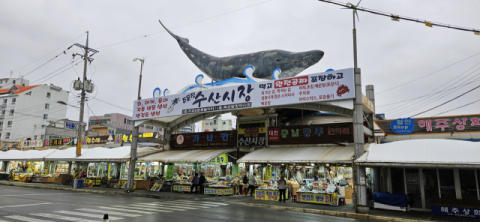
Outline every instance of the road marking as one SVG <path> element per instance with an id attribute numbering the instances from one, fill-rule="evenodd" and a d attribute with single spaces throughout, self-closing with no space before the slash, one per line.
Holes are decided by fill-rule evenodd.
<path id="1" fill-rule="evenodd" d="M 0 195 L 0 197 L 16 196 L 22 196 L 37 195 L 50 195 L 59 194 L 63 194 L 61 193 L 50 193 L 52 194 L 46 193 L 37 194 L 39 193 L 35 194 L 24 194 L 8 195 Z"/>
<path id="2" fill-rule="evenodd" d="M 39 213 L 36 214 L 31 214 L 29 215 L 36 216 L 45 217 L 51 219 L 56 219 L 64 221 L 74 221 L 91 222 L 99 222 L 94 220 L 89 220 L 81 218 L 75 217 L 70 217 L 53 214 Z"/>
<path id="3" fill-rule="evenodd" d="M 128 206 L 116 205 L 115 206 L 111 206 L 113 207 L 122 208 L 138 210 L 145 211 L 163 212 L 167 213 L 172 212 L 174 211 L 163 209 L 150 209 L 143 207 Z M 183 211 L 185 210 L 180 210 Z"/>
<path id="4" fill-rule="evenodd" d="M 183 201 L 185 202 L 200 203 L 210 204 L 221 205 L 230 205 L 228 204 L 215 202 L 203 201 L 198 201 L 182 200 L 178 200 L 179 202 Z"/>
<path id="5" fill-rule="evenodd" d="M 34 204 L 29 204 L 17 205 L 1 206 L 0 207 L 1 208 L 5 208 L 18 207 L 31 206 L 40 205 L 49 204 L 53 204 L 51 203 L 36 203 Z"/>
<path id="6" fill-rule="evenodd" d="M 152 214 L 157 214 L 159 213 L 144 211 L 137 210 L 125 209 L 120 209 L 112 207 L 99 206 L 98 208 L 107 209 L 109 210 L 122 211 L 137 213 Z"/>
<path id="7" fill-rule="evenodd" d="M 102 218 L 103 218 L 104 214 L 89 214 L 81 212 L 67 211 L 55 211 L 55 213 L 66 214 L 78 216 L 81 216 L 93 218 L 97 218 L 99 222 Z M 115 217 L 111 217 L 109 214 L 109 220 L 115 221 L 113 220 L 120 220 L 124 218 Z M 2 222 L 1 220 L 0 222 Z"/>
<path id="8" fill-rule="evenodd" d="M 186 207 L 203 208 L 209 208 L 211 207 L 203 206 L 195 206 L 197 205 L 193 206 L 185 205 L 181 203 L 141 203 L 144 204 L 150 205 L 167 206 L 173 206 L 178 207 L 176 206 L 186 208 Z"/>
<path id="9" fill-rule="evenodd" d="M 180 209 L 179 208 L 181 207 L 171 206 L 172 207 L 164 206 L 155 206 L 151 205 L 137 204 L 129 204 L 132 206 L 140 207 L 145 208 L 164 209 L 169 210 L 184 211 L 188 209 L 200 209 L 198 208 L 193 208 L 187 207 Z"/>
<path id="10" fill-rule="evenodd" d="M 107 214 L 122 216 L 133 217 L 139 217 L 143 215 L 134 214 L 130 214 L 117 212 L 107 212 L 104 210 L 91 209 L 85 208 L 79 208 L 81 209 L 76 209 L 80 211 L 93 212 Z"/>
<path id="11" fill-rule="evenodd" d="M 220 206 L 220 204 L 207 204 L 199 202 L 182 202 L 176 201 L 173 203 L 178 204 L 183 204 L 189 206 L 189 205 L 198 206 L 214 207 Z M 226 205 L 228 205 L 227 203 Z"/>
<path id="12" fill-rule="evenodd" d="M 42 220 L 34 218 L 28 217 L 17 215 L 13 215 L 9 216 L 4 216 L 7 218 L 23 221 L 32 222 L 51 222 L 53 221 L 46 220 Z"/>

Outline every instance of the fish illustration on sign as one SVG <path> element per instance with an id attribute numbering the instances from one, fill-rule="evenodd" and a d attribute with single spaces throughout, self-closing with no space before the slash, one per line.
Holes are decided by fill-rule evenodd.
<path id="1" fill-rule="evenodd" d="M 213 80 L 218 81 L 226 80 L 232 78 L 245 78 L 245 71 L 248 67 L 252 67 L 254 71 L 252 78 L 265 79 L 287 78 L 295 76 L 309 67 L 317 63 L 323 57 L 324 52 L 320 50 L 314 50 L 302 52 L 292 52 L 281 50 L 270 50 L 238 55 L 223 57 L 218 57 L 210 55 L 201 51 L 189 44 L 189 40 L 185 38 L 176 35 L 166 28 L 159 19 L 160 23 L 165 29 L 178 43 L 180 47 L 187 56 L 199 69 Z"/>

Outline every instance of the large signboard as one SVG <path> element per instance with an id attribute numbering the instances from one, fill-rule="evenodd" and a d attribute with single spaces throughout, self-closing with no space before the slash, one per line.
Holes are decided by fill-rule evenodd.
<path id="1" fill-rule="evenodd" d="M 237 130 L 238 128 L 238 145 L 239 147 L 246 146 L 266 146 L 266 122 L 267 121 L 264 120 L 260 121 L 240 122 L 236 123 L 238 124 Z"/>
<path id="2" fill-rule="evenodd" d="M 39 147 L 43 147 L 43 140 L 28 140 L 26 141 L 22 141 L 21 146 L 22 144 L 22 148 L 30 148 Z"/>
<path id="3" fill-rule="evenodd" d="M 268 144 L 271 145 L 298 144 L 316 144 L 339 143 L 353 143 L 353 126 L 351 123 L 341 124 L 333 124 L 311 125 L 289 126 L 285 126 L 278 128 L 268 128 Z"/>
<path id="4" fill-rule="evenodd" d="M 462 133 L 480 132 L 480 115 L 464 115 L 460 116 L 429 117 L 421 118 L 413 118 L 382 120 L 376 120 L 375 122 L 385 135 L 392 136 L 405 135 L 410 134 L 414 135 L 423 134 Z"/>
<path id="5" fill-rule="evenodd" d="M 171 134 L 170 145 L 173 148 L 182 148 L 205 147 L 235 147 L 236 143 L 236 131 L 219 131 L 217 132 L 206 132 L 198 133 L 176 134 Z"/>
<path id="6" fill-rule="evenodd" d="M 76 145 L 77 139 L 75 138 L 57 138 L 53 139 L 50 139 L 44 140 L 44 146 L 71 146 Z"/>
<path id="7" fill-rule="evenodd" d="M 348 99 L 352 99 L 355 97 L 354 90 L 354 77 L 353 68 L 346 69 L 283 79 L 258 82 L 229 87 L 179 94 L 157 98 L 139 100 L 134 102 L 133 120 L 201 113 L 226 110 L 230 110 L 280 105 L 313 102 Z"/>

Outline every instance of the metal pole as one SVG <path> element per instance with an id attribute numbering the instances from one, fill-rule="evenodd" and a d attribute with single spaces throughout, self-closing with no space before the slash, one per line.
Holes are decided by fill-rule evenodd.
<path id="1" fill-rule="evenodd" d="M 353 36 L 354 58 L 355 99 L 354 104 L 354 114 L 353 118 L 354 126 L 354 143 L 355 159 L 358 159 L 364 152 L 364 142 L 363 119 L 363 111 L 362 94 L 361 75 L 361 71 L 358 67 L 357 60 L 357 47 L 356 38 L 355 15 L 355 10 L 352 10 L 353 14 Z M 355 210 L 357 212 L 366 213 L 369 209 L 367 206 L 367 201 L 365 181 L 365 166 L 352 166 L 356 168 L 356 184 L 357 188 L 355 192 L 357 206 Z"/>
<path id="2" fill-rule="evenodd" d="M 127 182 L 128 188 L 127 186 L 126 192 L 132 192 L 134 191 L 133 187 L 134 183 L 134 177 L 135 167 L 137 152 L 138 137 L 139 131 L 139 126 L 136 126 L 134 120 L 134 127 L 132 133 L 131 152 L 131 156 L 130 160 L 129 167 Z M 141 93 L 140 95 L 141 89 L 142 76 L 143 66 L 144 60 L 140 60 L 141 62 L 141 68 L 139 78 L 139 82 L 137 100 L 141 100 Z"/>

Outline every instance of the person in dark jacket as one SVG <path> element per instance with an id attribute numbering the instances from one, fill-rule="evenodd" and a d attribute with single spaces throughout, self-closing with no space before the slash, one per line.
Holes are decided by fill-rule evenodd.
<path id="1" fill-rule="evenodd" d="M 200 194 L 204 194 L 204 184 L 206 183 L 206 179 L 203 172 L 202 172 L 200 177 L 199 180 L 199 185 L 200 187 L 199 192 Z"/>
<path id="2" fill-rule="evenodd" d="M 199 184 L 199 180 L 198 173 L 195 173 L 195 175 L 193 179 L 192 180 L 191 190 L 190 193 L 193 193 L 194 186 L 195 188 L 195 194 L 199 193 L 198 192 L 198 188 L 197 188 Z"/>
<path id="3" fill-rule="evenodd" d="M 244 185 L 248 185 L 248 179 L 246 175 L 246 173 L 243 178 L 243 181 L 242 181 Z"/>

